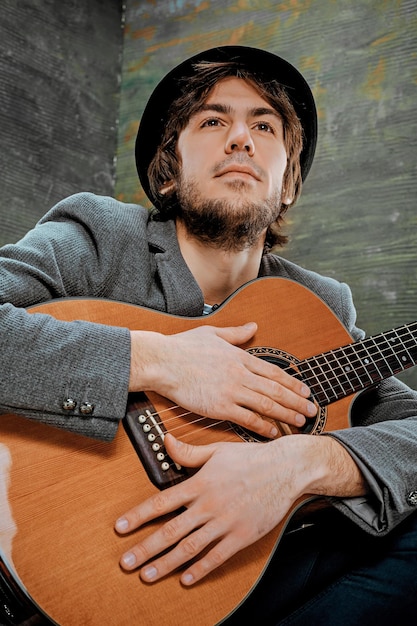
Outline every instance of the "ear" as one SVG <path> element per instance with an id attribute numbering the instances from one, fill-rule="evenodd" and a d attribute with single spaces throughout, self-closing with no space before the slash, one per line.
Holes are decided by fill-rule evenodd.
<path id="1" fill-rule="evenodd" d="M 164 182 L 162 186 L 159 190 L 160 195 L 165 195 L 171 192 L 175 189 L 176 185 L 175 181 L 173 180 L 169 180 Z"/>
<path id="2" fill-rule="evenodd" d="M 288 206 L 291 205 L 294 199 L 294 196 L 289 194 L 286 194 L 286 191 L 283 187 L 282 194 L 282 195 L 281 199 L 282 203 Z"/>

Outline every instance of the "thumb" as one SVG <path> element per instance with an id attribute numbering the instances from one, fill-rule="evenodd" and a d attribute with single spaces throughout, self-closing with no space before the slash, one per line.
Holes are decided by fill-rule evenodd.
<path id="1" fill-rule="evenodd" d="M 228 342 L 234 345 L 239 345 L 244 343 L 250 340 L 254 335 L 257 330 L 257 324 L 254 322 L 249 322 L 245 324 L 240 326 L 216 328 L 216 334 L 223 339 Z"/>
<path id="2" fill-rule="evenodd" d="M 200 467 L 206 463 L 213 454 L 213 448 L 209 445 L 195 445 L 184 443 L 177 439 L 171 434 L 165 434 L 164 443 L 167 451 L 172 460 L 185 467 L 195 468 Z"/>

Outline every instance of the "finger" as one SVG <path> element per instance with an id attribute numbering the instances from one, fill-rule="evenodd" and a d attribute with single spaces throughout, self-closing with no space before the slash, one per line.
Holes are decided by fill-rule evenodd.
<path id="1" fill-rule="evenodd" d="M 216 327 L 215 331 L 218 336 L 226 341 L 231 344 L 236 346 L 244 343 L 248 341 L 253 337 L 257 330 L 257 324 L 254 322 L 250 322 L 243 325 L 234 327 Z"/>
<path id="2" fill-rule="evenodd" d="M 295 412 L 277 405 L 274 410 L 270 411 L 272 416 L 268 417 L 260 412 L 247 409 L 243 407 L 234 407 L 230 412 L 228 416 L 229 421 L 234 423 L 256 434 L 269 439 L 275 439 L 279 433 L 279 429 L 276 425 L 277 421 L 285 423 L 299 428 L 305 425 L 306 419 L 304 415 Z M 264 396 L 258 395 L 258 407 L 264 400 Z"/>
<path id="3" fill-rule="evenodd" d="M 176 563 L 180 564 L 184 562 L 179 560 L 179 554 L 175 557 L 170 556 L 174 546 L 192 532 L 198 526 L 203 524 L 207 521 L 186 510 L 182 513 L 174 516 L 142 541 L 134 546 L 121 557 L 120 564 L 123 569 L 130 570 L 137 568 L 168 549 L 172 549 L 159 559 L 158 563 L 161 563 L 158 567 L 162 573 L 161 576 L 177 567 Z M 148 574 L 151 579 L 150 572 Z"/>
<path id="4" fill-rule="evenodd" d="M 307 417 L 314 417 L 318 410 L 315 404 L 287 389 L 278 383 L 246 372 L 241 375 L 241 384 L 238 397 L 233 399 L 228 408 L 227 419 L 253 431 L 262 436 L 273 438 L 277 436 L 278 432 L 275 424 L 271 424 L 271 420 L 278 420 L 297 427 L 304 426 Z"/>
<path id="5" fill-rule="evenodd" d="M 141 569 L 140 576 L 146 582 L 154 582 L 159 579 L 176 570 L 193 559 L 197 558 L 199 554 L 220 537 L 213 529 L 213 525 L 207 523 L 197 530 L 188 535 L 183 539 L 171 550 L 159 558 L 146 565 Z"/>
<path id="6" fill-rule="evenodd" d="M 175 511 L 189 503 L 193 496 L 189 491 L 190 484 L 184 482 L 156 494 L 128 511 L 117 520 L 115 524 L 116 531 L 122 534 L 126 534 L 140 527 L 145 523 L 171 512 Z M 165 437 L 165 444 L 168 454 L 172 459 L 185 467 L 200 467 L 213 455 L 215 445 L 197 446 L 181 442 L 172 435 L 168 433 Z"/>
<path id="7" fill-rule="evenodd" d="M 276 424 L 263 417 L 257 412 L 244 407 L 236 405 L 231 407 L 227 416 L 228 421 L 232 422 L 255 433 L 260 436 L 270 439 L 276 438 L 279 432 Z M 248 397 L 248 403 L 249 401 L 249 395 Z"/>
<path id="8" fill-rule="evenodd" d="M 251 392 L 253 396 L 253 402 L 257 408 L 257 412 L 266 423 L 269 420 L 279 421 L 298 428 L 304 426 L 306 422 L 306 418 L 313 418 L 317 413 L 317 407 L 311 402 L 302 402 L 301 406 L 299 401 L 291 402 L 285 398 L 290 394 L 283 392 L 277 395 L 276 400 L 263 394 L 254 394 Z"/>
<path id="9" fill-rule="evenodd" d="M 214 452 L 215 446 L 213 445 L 193 445 L 183 442 L 176 438 L 172 434 L 167 433 L 164 439 L 164 443 L 169 456 L 176 462 L 185 467 L 193 468 L 200 467 L 208 461 Z"/>
<path id="10" fill-rule="evenodd" d="M 273 364 L 263 359 L 247 353 L 248 357 L 248 361 L 245 366 L 252 372 L 267 379 L 280 383 L 285 387 L 291 390 L 298 395 L 308 399 L 311 394 L 311 390 L 304 382 L 292 374 L 288 373 L 281 367 Z"/>
<path id="11" fill-rule="evenodd" d="M 121 534 L 126 534 L 138 528 L 144 524 L 176 510 L 187 504 L 189 499 L 186 493 L 185 486 L 185 482 L 179 484 L 157 493 L 141 503 L 133 507 L 116 520 L 115 525 L 115 530 Z"/>
<path id="12" fill-rule="evenodd" d="M 281 384 L 270 380 L 258 377 L 256 381 L 251 381 L 251 386 L 248 390 L 248 396 L 250 404 L 245 405 L 251 408 L 255 408 L 257 412 L 263 416 L 284 421 L 291 423 L 296 422 L 295 425 L 302 425 L 305 421 L 305 417 L 311 417 L 315 416 L 317 412 L 317 408 L 315 404 L 309 400 L 301 397 Z"/>
<path id="13" fill-rule="evenodd" d="M 197 560 L 188 568 L 182 574 L 180 579 L 183 585 L 189 586 L 199 581 L 224 563 L 235 554 L 244 546 L 237 546 L 235 542 L 225 538 L 224 540 L 218 543 L 201 558 Z"/>
<path id="14" fill-rule="evenodd" d="M 308 386 L 282 369 L 263 360 L 255 357 L 250 363 L 251 371 L 257 375 L 257 379 L 251 379 L 246 381 L 246 386 L 252 390 L 257 392 L 279 404 L 303 416 L 312 417 L 317 414 L 317 406 L 310 400 L 311 392 Z M 267 416 L 278 417 L 267 410 L 268 403 L 265 399 L 266 408 L 261 407 L 257 410 Z M 272 411 L 277 407 L 271 406 Z"/>

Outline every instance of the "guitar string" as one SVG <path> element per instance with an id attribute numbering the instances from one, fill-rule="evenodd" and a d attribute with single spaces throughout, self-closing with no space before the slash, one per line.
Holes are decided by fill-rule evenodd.
<path id="1" fill-rule="evenodd" d="M 391 346 L 385 343 L 385 350 L 379 346 L 369 338 L 363 342 L 361 346 L 357 346 L 353 343 L 341 348 L 334 349 L 324 353 L 306 359 L 306 361 L 313 361 L 330 356 L 335 356 L 340 353 L 342 357 L 346 357 L 346 351 L 353 352 L 359 362 L 362 356 L 369 356 L 367 347 L 373 348 L 377 348 L 379 354 L 383 358 L 396 355 Z M 416 343 L 410 339 L 409 344 L 402 342 L 401 343 L 406 352 L 415 347 Z M 412 359 L 411 354 L 409 359 Z"/>
<path id="2" fill-rule="evenodd" d="M 158 426 L 164 426 L 166 432 L 172 434 L 174 431 L 192 426 L 197 423 L 208 419 L 212 420 L 210 424 L 202 427 L 198 430 L 203 431 L 213 427 L 228 423 L 227 420 L 217 420 L 203 416 L 199 416 L 191 411 L 184 411 L 178 415 L 174 415 L 166 419 L 161 419 L 161 415 L 169 411 L 173 411 L 183 408 L 178 405 L 173 405 L 173 406 L 162 410 L 148 413 L 147 417 L 154 419 L 155 423 L 154 428 Z M 166 426 L 171 422 L 188 416 L 191 415 L 196 415 L 195 419 L 171 428 Z M 233 428 L 230 424 L 223 432 L 227 432 Z M 183 437 L 194 433 L 196 431 L 184 433 Z"/>
<path id="3" fill-rule="evenodd" d="M 346 348 L 339 348 L 317 356 L 303 361 L 308 363 L 317 361 L 321 357 L 328 357 L 325 355 L 334 355 L 338 352 L 342 351 Z M 169 421 L 178 419 L 193 414 L 193 411 L 185 411 L 182 413 L 171 417 L 164 422 L 161 420 L 157 425 L 166 425 Z M 162 413 L 182 408 L 178 405 L 172 405 L 171 407 L 162 410 L 158 412 L 152 413 L 148 416 L 153 418 L 158 417 L 160 418 Z M 183 425 L 177 426 L 175 430 L 197 423 L 205 419 L 212 419 L 203 416 L 199 416 L 194 420 Z M 334 367 L 330 375 L 326 373 L 325 376 L 330 383 L 333 381 L 340 381 Z M 317 379 L 317 375 L 310 376 L 308 375 L 303 376 L 303 381 L 308 385 Z M 221 424 L 223 420 L 218 420 L 203 429 Z M 338 363 L 338 368 L 339 366 L 342 370 L 343 377 L 350 373 L 343 370 L 342 364 Z M 282 369 L 285 371 L 290 373 L 293 367 L 289 366 Z M 356 360 L 363 364 L 359 355 L 360 352 L 356 352 L 357 358 Z M 367 357 L 369 356 L 367 350 L 362 349 L 363 354 Z M 352 348 L 355 344 L 349 344 L 348 348 Z M 372 365 L 376 359 L 372 359 L 372 363 L 366 365 Z M 412 344 L 410 340 L 410 345 L 412 348 Z M 349 361 L 353 363 L 354 359 Z M 319 366 L 314 366 L 318 369 L 319 369 Z M 373 382 L 372 378 L 370 382 Z"/>
<path id="4" fill-rule="evenodd" d="M 302 374 L 304 382 L 310 387 L 318 402 L 322 401 L 328 404 L 336 400 L 366 388 L 389 376 L 400 372 L 416 364 L 416 359 L 412 357 L 407 346 L 403 345 L 406 353 L 398 356 L 390 350 L 381 351 L 379 346 L 370 343 L 368 350 L 366 346 L 353 353 L 351 349 L 347 355 L 345 350 L 340 349 L 308 359 L 298 364 Z M 376 355 L 374 347 L 379 351 Z M 303 365 L 309 368 L 308 372 Z M 395 362 L 391 362 L 394 357 Z M 414 343 L 410 346 L 415 347 Z"/>
<path id="5" fill-rule="evenodd" d="M 391 373 L 394 373 L 386 358 L 394 355 L 402 370 L 404 369 L 403 365 L 397 357 L 390 345 L 384 343 L 382 348 L 376 341 L 380 337 L 370 337 L 363 341 L 359 347 L 354 344 L 350 344 L 344 347 L 333 350 L 327 353 L 304 360 L 307 362 L 318 360 L 319 357 L 324 357 L 328 362 L 328 355 L 334 356 L 337 362 L 337 366 L 341 369 L 343 375 L 348 381 L 351 388 L 345 395 L 350 395 L 356 390 L 347 376 L 351 372 L 345 370 L 339 360 L 338 353 L 344 359 L 348 358 L 349 364 L 354 365 L 353 361 L 357 361 L 370 379 L 366 385 L 360 379 L 360 377 L 355 370 L 352 370 L 361 383 L 360 388 L 364 388 L 374 382 L 371 375 L 369 374 L 367 366 L 373 366 L 377 368 L 379 375 L 383 377 L 378 367 L 377 363 L 382 359 L 386 364 Z M 413 337 L 409 341 L 409 346 L 396 332 L 396 338 L 406 351 L 410 361 L 415 364 L 415 360 L 409 352 L 416 345 Z M 317 376 L 303 376 L 303 381 L 308 384 L 317 380 Z M 199 430 L 201 431 L 210 428 L 219 424 L 225 424 L 225 421 L 215 421 Z M 332 368 L 333 380 L 337 381 L 341 386 L 339 375 Z M 167 421 L 192 414 L 192 412 L 185 412 L 180 415 L 169 419 Z M 376 348 L 379 354 L 375 355 L 370 354 L 369 348 Z M 292 365 L 282 368 L 290 374 L 293 370 Z M 233 425 L 229 423 L 225 431 L 233 430 Z M 192 424 L 205 419 L 201 417 L 189 423 Z M 183 428 L 184 424 L 169 431 L 172 432 L 179 428 Z M 370 359 L 370 363 L 364 363 L 363 358 Z M 353 354 L 353 359 L 351 354 L 347 358 L 346 350 Z M 326 378 L 329 382 L 332 378 L 325 374 Z M 181 408 L 177 405 L 170 408 L 172 409 Z M 183 439 L 192 433 L 188 432 L 183 437 Z M 172 468 L 175 464 L 171 462 L 170 465 Z"/>
<path id="6" fill-rule="evenodd" d="M 335 349 L 317 356 L 305 359 L 305 363 L 315 362 L 322 358 L 328 359 L 331 354 L 338 361 L 337 353 L 346 358 L 345 350 L 354 350 L 354 358 L 349 357 L 352 364 L 354 360 L 358 361 L 367 373 L 366 365 L 375 365 L 375 358 L 370 355 L 365 344 L 369 344 L 369 346 L 376 347 L 383 360 L 386 362 L 386 358 L 383 350 L 374 341 L 384 335 L 368 338 L 361 342 L 361 347 L 355 351 L 355 344 L 349 344 L 344 347 Z M 178 404 L 158 412 L 151 413 L 147 416 L 154 418 L 159 418 L 158 426 L 163 425 L 166 429 L 170 433 L 195 424 L 206 419 L 212 419 L 200 416 L 186 424 L 181 424 L 169 430 L 166 425 L 171 421 L 192 415 L 193 411 L 185 411 L 181 414 L 172 416 L 165 421 L 161 420 L 161 414 L 168 411 L 172 411 L 181 408 Z M 210 424 L 203 426 L 199 431 L 203 431 L 213 427 L 227 423 L 227 420 L 213 420 Z M 330 382 L 334 380 L 340 383 L 340 379 L 333 367 L 331 375 L 325 373 L 326 380 Z M 408 353 L 408 349 L 414 347 L 415 343 L 412 338 L 409 341 L 408 345 L 396 334 L 397 338 Z M 317 380 L 317 376 L 304 375 L 303 380 L 307 385 Z M 342 371 L 343 376 L 345 377 L 351 372 L 346 372 L 343 368 L 342 364 L 338 362 L 337 365 Z M 362 357 L 371 358 L 371 363 L 363 364 Z M 393 354 L 391 346 L 386 346 L 388 356 Z M 224 432 L 230 431 L 234 428 L 230 425 L 225 428 Z M 290 374 L 292 366 L 282 368 Z M 182 436 L 185 437 L 193 433 L 187 432 Z M 346 395 L 350 395 L 350 390 L 348 390 Z M 321 370 L 321 366 L 314 367 Z M 374 382 L 371 377 L 370 384 Z M 412 362 L 413 362 L 411 355 L 409 355 Z M 391 369 L 388 363 L 387 364 L 389 369 Z M 363 383 L 360 384 L 362 389 Z"/>
<path id="7" fill-rule="evenodd" d="M 310 357 L 303 362 L 308 365 L 313 373 L 313 378 L 304 373 L 303 381 L 307 384 L 314 384 L 316 380 L 320 385 L 320 377 L 330 383 L 331 388 L 336 381 L 349 396 L 349 389 L 344 389 L 343 382 L 347 382 L 352 388 L 352 377 L 356 377 L 360 384 L 357 388 L 353 387 L 354 392 L 367 386 L 358 371 L 354 369 L 345 369 L 345 365 L 359 365 L 361 369 L 369 379 L 369 384 L 375 384 L 369 371 L 385 364 L 391 375 L 397 372 L 391 367 L 387 359 L 391 357 L 395 358 L 399 367 L 397 371 L 401 371 L 416 363 L 410 351 L 416 344 L 412 337 L 408 342 L 403 342 L 401 337 L 397 336 L 410 361 L 404 361 L 405 357 L 399 358 L 391 346 L 385 343 L 383 348 L 375 342 L 381 336 L 366 338 L 359 347 L 353 343 L 342 348 L 338 348 L 314 357 Z M 322 368 L 323 362 L 332 368 L 330 372 L 325 372 Z M 386 377 L 378 371 L 380 379 Z M 340 363 L 341 359 L 347 360 L 347 363 Z M 332 360 L 336 359 L 336 365 Z"/>

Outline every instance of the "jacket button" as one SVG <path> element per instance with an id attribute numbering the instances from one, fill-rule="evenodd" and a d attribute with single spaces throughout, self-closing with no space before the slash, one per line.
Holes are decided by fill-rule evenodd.
<path id="1" fill-rule="evenodd" d="M 89 402 L 84 402 L 82 403 L 81 404 L 79 410 L 82 415 L 87 416 L 91 415 L 93 413 L 94 409 L 94 404 L 93 404 Z"/>
<path id="2" fill-rule="evenodd" d="M 68 411 L 72 411 L 76 408 L 77 404 L 77 403 L 74 399 L 70 398 L 66 398 L 63 402 L 62 407 L 63 410 Z"/>
<path id="3" fill-rule="evenodd" d="M 411 506 L 417 506 L 417 491 L 411 491 L 407 496 L 407 503 Z"/>

